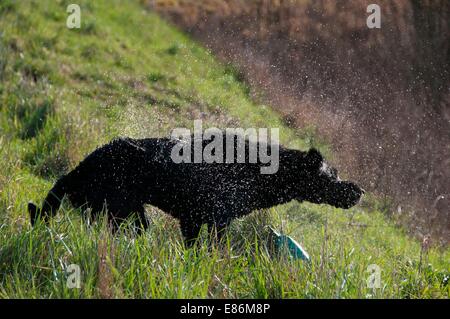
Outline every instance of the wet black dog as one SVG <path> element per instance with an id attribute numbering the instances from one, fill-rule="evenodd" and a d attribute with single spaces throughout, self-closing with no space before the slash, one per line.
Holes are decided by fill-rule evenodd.
<path id="1" fill-rule="evenodd" d="M 72 171 L 58 180 L 48 194 L 41 209 L 32 203 L 28 205 L 32 225 L 39 217 L 45 221 L 56 213 L 65 195 L 75 207 L 89 207 L 93 219 L 102 211 L 107 211 L 109 219 L 117 225 L 134 213 L 137 215 L 137 225 L 144 229 L 148 226 L 144 211 L 144 204 L 156 206 L 179 220 L 184 237 L 188 242 L 197 237 L 201 225 L 206 223 L 210 228 L 216 226 L 219 233 L 235 218 L 246 215 L 257 209 L 266 208 L 294 200 L 328 204 L 342 208 L 350 208 L 358 203 L 363 193 L 362 189 L 352 182 L 340 181 L 335 170 L 327 165 L 318 151 L 314 149 L 306 152 L 279 147 L 279 170 L 274 174 L 261 174 L 260 168 L 265 165 L 259 160 L 255 163 L 249 163 L 248 151 L 245 163 L 175 163 L 171 156 L 172 148 L 180 141 L 167 138 L 155 138 L 141 139 L 121 138 L 99 148 L 89 155 Z M 254 144 L 246 140 L 245 145 L 247 151 Z M 203 143 L 203 148 L 209 143 L 206 139 Z"/>

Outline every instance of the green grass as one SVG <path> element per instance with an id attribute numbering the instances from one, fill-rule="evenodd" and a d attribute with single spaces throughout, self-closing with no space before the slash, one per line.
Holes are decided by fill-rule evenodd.
<path id="1" fill-rule="evenodd" d="M 81 297 L 176 298 L 449 298 L 449 250 L 434 248 L 421 252 L 421 244 L 372 205 L 364 205 L 346 211 L 329 207 L 295 202 L 257 213 L 234 222 L 223 245 L 208 247 L 209 236 L 202 232 L 199 248 L 185 250 L 177 222 L 153 208 L 147 208 L 152 227 L 141 237 L 123 233 L 113 239 L 102 222 L 88 227 L 79 219 L 80 212 L 65 204 L 57 218 L 47 228 L 40 224 L 32 230 L 26 211 L 26 203 L 30 200 L 40 203 L 56 178 L 71 168 L 96 147 L 119 135 L 135 136 L 167 136 L 173 127 L 192 127 L 194 119 L 203 118 L 206 126 L 231 127 L 279 127 L 283 144 L 302 149 L 317 146 L 329 157 L 333 155 L 311 129 L 295 133 L 269 107 L 252 101 L 248 88 L 235 68 L 220 64 L 209 52 L 153 14 L 144 10 L 137 1 L 79 1 L 82 12 L 82 29 L 69 30 L 65 26 L 67 1 L 8 1 L 0 3 L 0 298 L 77 298 Z M 267 224 L 281 228 L 304 245 L 312 260 L 310 264 L 292 260 L 286 254 L 271 256 L 267 243 Z M 67 288 L 65 268 L 71 264 L 79 265 L 82 273 L 80 290 Z M 381 289 L 367 288 L 368 268 L 373 263 L 381 268 Z"/>

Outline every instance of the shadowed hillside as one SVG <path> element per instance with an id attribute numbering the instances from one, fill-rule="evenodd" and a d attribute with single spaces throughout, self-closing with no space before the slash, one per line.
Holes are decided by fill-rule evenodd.
<path id="1" fill-rule="evenodd" d="M 449 298 L 449 266 L 450 250 L 425 237 L 419 240 L 408 235 L 404 229 L 384 215 L 385 205 L 367 195 L 362 204 L 347 210 L 297 201 L 260 211 L 233 222 L 221 245 L 216 245 L 205 230 L 200 235 L 198 247 L 188 248 L 184 246 L 178 222 L 154 207 L 145 207 L 150 228 L 140 237 L 127 228 L 112 237 L 104 220 L 88 224 L 80 217 L 89 210 L 71 206 L 66 200 L 49 225 L 38 223 L 32 229 L 26 207 L 29 200 L 40 204 L 59 176 L 68 172 L 97 147 L 118 136 L 143 137 L 168 136 L 174 127 L 192 128 L 193 120 L 202 119 L 205 127 L 279 127 L 281 143 L 287 147 L 305 150 L 317 146 L 328 160 L 333 154 L 329 145 L 317 136 L 312 129 L 294 129 L 286 125 L 282 116 L 253 97 L 239 70 L 221 62 L 203 46 L 144 7 L 141 1 L 115 0 L 79 0 L 82 16 L 81 29 L 68 29 L 66 25 L 68 1 L 24 1 L 2 0 L 0 5 L 0 298 Z M 294 259 L 284 252 L 275 255 L 270 252 L 268 225 L 282 231 L 302 244 L 312 258 L 310 264 Z M 69 265 L 79 266 L 81 274 L 79 289 L 67 286 Z M 374 265 L 381 270 L 380 285 L 374 288 L 367 284 Z"/>
<path id="2" fill-rule="evenodd" d="M 417 235 L 431 232 L 448 242 L 450 227 L 450 75 L 449 24 L 450 6 L 448 1 L 394 1 L 381 3 L 382 21 L 381 29 L 369 29 L 366 25 L 366 7 L 373 2 L 363 0 L 285 1 L 281 0 L 227 1 L 216 0 L 198 1 L 183 0 L 175 1 L 147 1 L 151 6 L 194 35 L 226 60 L 237 64 L 242 70 L 242 75 L 257 92 L 263 91 L 264 98 L 277 108 L 284 117 L 287 124 L 298 127 L 315 126 L 319 134 L 332 144 L 336 155 L 335 162 L 351 176 L 357 179 L 368 189 L 386 198 L 392 214 L 408 223 Z"/>

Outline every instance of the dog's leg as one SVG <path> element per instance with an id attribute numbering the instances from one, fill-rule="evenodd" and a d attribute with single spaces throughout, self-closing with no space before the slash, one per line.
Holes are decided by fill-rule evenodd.
<path id="1" fill-rule="evenodd" d="M 140 235 L 148 229 L 149 225 L 149 224 L 148 220 L 145 214 L 145 209 L 143 208 L 137 213 L 137 217 L 135 220 L 135 226 L 136 232 L 139 236 Z"/>
<path id="2" fill-rule="evenodd" d="M 224 235 L 229 224 L 229 222 L 216 222 L 214 223 L 208 223 L 208 231 L 209 233 L 212 237 L 215 242 L 216 243 L 220 243 Z"/>
<path id="3" fill-rule="evenodd" d="M 31 202 L 28 203 L 28 211 L 30 215 L 30 220 L 32 227 L 40 218 L 46 223 L 48 223 L 49 219 L 56 214 L 61 204 L 62 199 L 66 193 L 66 181 L 67 177 L 65 176 L 60 178 L 49 192 L 46 197 L 43 204 L 41 209 Z"/>
<path id="4" fill-rule="evenodd" d="M 189 248 L 193 246 L 195 244 L 196 240 L 197 239 L 201 228 L 201 224 L 198 224 L 189 220 L 180 220 L 181 231 L 184 237 L 186 246 Z"/>

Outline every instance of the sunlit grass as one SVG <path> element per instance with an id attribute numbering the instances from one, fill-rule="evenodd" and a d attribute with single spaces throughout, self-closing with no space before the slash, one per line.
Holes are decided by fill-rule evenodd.
<path id="1" fill-rule="evenodd" d="M 0 268 L 0 298 L 88 298 L 92 297 L 157 298 L 370 298 L 427 298 L 432 297 L 449 298 L 449 251 L 433 249 L 425 250 L 420 262 L 421 244 L 410 237 L 379 211 L 361 207 L 346 211 L 318 205 L 293 203 L 255 214 L 234 222 L 222 244 L 216 246 L 204 231 L 196 248 L 185 249 L 176 221 L 149 207 L 150 229 L 143 235 L 138 237 L 128 231 L 113 237 L 102 220 L 89 227 L 81 221 L 80 212 L 65 204 L 48 228 L 41 224 L 31 229 L 25 205 L 30 200 L 40 203 L 56 178 L 78 163 L 86 154 L 117 135 L 142 136 L 166 136 L 173 127 L 192 127 L 192 119 L 203 118 L 206 126 L 280 127 L 282 143 L 305 149 L 313 144 L 329 154 L 328 148 L 314 137 L 311 129 L 297 133 L 287 128 L 270 108 L 251 101 L 246 85 L 232 67 L 222 65 L 206 50 L 133 1 L 80 1 L 84 25 L 79 31 L 65 28 L 65 6 L 62 1 L 10 1 L 0 6 L 1 53 L 0 70 Z M 267 224 L 282 230 L 302 243 L 311 256 L 311 264 L 293 260 L 287 254 L 276 256 L 269 254 Z M 80 289 L 68 289 L 66 267 L 71 264 L 79 264 L 82 274 Z M 381 289 L 367 288 L 368 268 L 373 263 L 381 268 Z"/>

